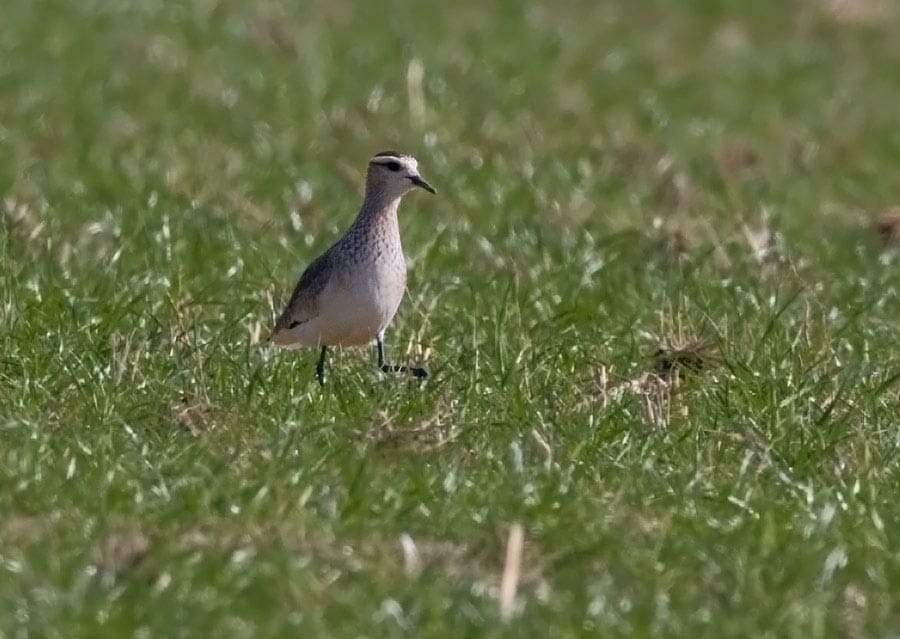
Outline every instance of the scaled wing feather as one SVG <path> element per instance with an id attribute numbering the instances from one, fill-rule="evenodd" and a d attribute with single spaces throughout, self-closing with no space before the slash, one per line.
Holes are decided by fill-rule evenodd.
<path id="1" fill-rule="evenodd" d="M 302 323 L 316 317 L 318 309 L 319 296 L 328 283 L 331 275 L 331 249 L 312 262 L 302 274 L 286 306 L 275 325 L 274 334 L 284 330 L 288 330 L 297 323 Z"/>

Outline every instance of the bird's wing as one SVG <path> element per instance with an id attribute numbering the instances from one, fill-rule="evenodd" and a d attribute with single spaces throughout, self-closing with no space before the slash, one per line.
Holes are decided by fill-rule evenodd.
<path id="1" fill-rule="evenodd" d="M 320 256 L 309 265 L 302 274 L 286 306 L 275 324 L 272 338 L 276 337 L 280 332 L 290 329 L 317 316 L 320 295 L 328 283 L 332 274 L 332 268 L 331 249 Z"/>

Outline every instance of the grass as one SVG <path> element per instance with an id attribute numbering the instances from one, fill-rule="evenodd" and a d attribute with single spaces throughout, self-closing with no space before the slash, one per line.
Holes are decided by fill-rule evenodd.
<path id="1" fill-rule="evenodd" d="M 892 5 L 862 0 L 519 3 L 405 2 L 8 2 L 0 31 L 0 450 L 0 637 L 192 636 L 251 637 L 494 636 L 889 637 L 900 624 L 900 348 L 900 271 L 891 233 L 876 233 L 874 217 L 898 204 L 900 23 Z M 370 154 L 394 146 L 414 152 L 440 196 L 410 195 L 400 211 L 410 273 L 408 294 L 387 339 L 395 360 L 425 363 L 433 374 L 424 385 L 379 374 L 370 351 L 336 352 L 324 390 L 314 382 L 315 352 L 267 353 L 260 345 L 300 269 L 348 225 L 358 204 L 360 172 Z M 501 617 L 500 590 L 510 532 L 519 523 L 525 536 L 512 614 Z"/>

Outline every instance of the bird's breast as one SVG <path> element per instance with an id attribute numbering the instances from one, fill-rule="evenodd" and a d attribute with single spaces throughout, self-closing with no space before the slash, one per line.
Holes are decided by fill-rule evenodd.
<path id="1" fill-rule="evenodd" d="M 378 260 L 366 257 L 348 263 L 331 281 L 320 299 L 320 315 L 318 325 L 320 343 L 338 345 L 362 345 L 373 340 L 377 333 L 387 327 L 395 314 L 405 292 L 406 276 L 405 262 L 401 252 L 398 257 L 382 255 Z"/>
<path id="2" fill-rule="evenodd" d="M 380 254 L 362 260 L 352 268 L 345 279 L 345 285 L 353 297 L 360 313 L 371 313 L 381 316 L 387 315 L 388 320 L 393 316 L 405 291 L 406 279 L 406 266 L 402 252 L 398 250 Z"/>

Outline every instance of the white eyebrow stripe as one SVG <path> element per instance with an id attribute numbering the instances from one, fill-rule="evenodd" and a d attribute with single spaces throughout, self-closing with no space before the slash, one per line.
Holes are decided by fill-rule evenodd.
<path id="1" fill-rule="evenodd" d="M 404 162 L 402 158 L 393 156 L 377 156 L 370 161 L 370 164 L 388 164 L 394 162 L 402 164 Z"/>

